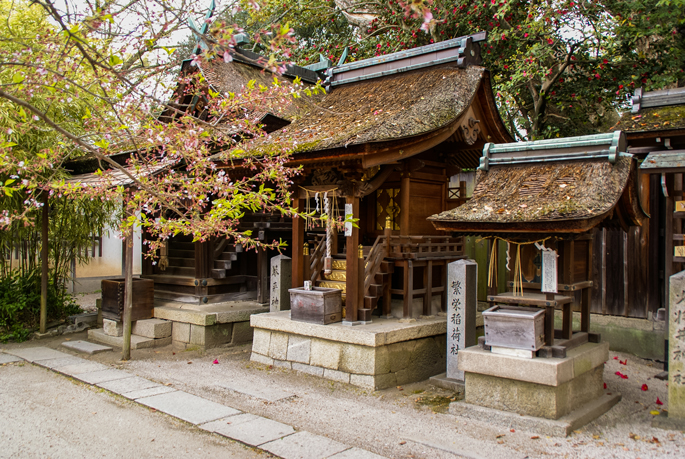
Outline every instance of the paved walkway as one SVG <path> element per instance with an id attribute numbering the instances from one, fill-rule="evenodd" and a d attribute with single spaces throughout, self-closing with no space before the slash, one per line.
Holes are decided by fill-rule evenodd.
<path id="1" fill-rule="evenodd" d="M 109 391 L 148 407 L 195 425 L 202 429 L 268 452 L 285 459 L 316 459 L 320 458 L 343 459 L 349 458 L 362 459 L 382 458 L 382 456 L 305 431 L 297 431 L 291 426 L 262 417 L 244 412 L 132 374 L 122 370 L 113 369 L 105 365 L 45 347 L 33 347 L 0 352 L 0 364 L 24 360 Z"/>

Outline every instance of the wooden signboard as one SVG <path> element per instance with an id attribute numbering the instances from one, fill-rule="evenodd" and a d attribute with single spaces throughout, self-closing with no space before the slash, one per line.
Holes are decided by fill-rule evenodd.
<path id="1" fill-rule="evenodd" d="M 557 253 L 553 250 L 542 250 L 542 280 L 541 291 L 547 293 L 557 293 Z"/>
<path id="2" fill-rule="evenodd" d="M 674 256 L 677 257 L 685 257 L 685 246 L 675 246 L 674 249 Z"/>
<path id="3" fill-rule="evenodd" d="M 345 219 L 347 220 L 351 218 L 353 218 L 353 205 L 351 204 L 345 204 Z M 345 236 L 347 237 L 352 236 L 352 231 L 353 227 L 351 221 L 350 223 L 349 221 L 345 223 Z"/>
<path id="4" fill-rule="evenodd" d="M 685 212 L 685 201 L 676 201 L 675 204 L 675 212 Z"/>

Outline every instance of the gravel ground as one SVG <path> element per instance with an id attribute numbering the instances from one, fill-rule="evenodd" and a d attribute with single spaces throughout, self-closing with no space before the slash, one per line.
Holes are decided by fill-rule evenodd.
<path id="1" fill-rule="evenodd" d="M 117 458 L 191 458 L 198 457 L 251 459 L 266 456 L 262 452 L 248 448 L 217 435 L 210 434 L 184 422 L 146 408 L 125 399 L 27 363 L 12 363 L 0 367 L 0 458 L 92 458 L 96 457 Z"/>
<path id="2" fill-rule="evenodd" d="M 685 437 L 680 433 L 651 428 L 652 410 L 667 409 L 666 382 L 653 379 L 662 367 L 626 354 L 611 353 L 605 369 L 605 380 L 609 392 L 622 394 L 623 400 L 606 414 L 568 437 L 537 437 L 536 432 L 512 431 L 508 428 L 462 418 L 447 414 L 448 405 L 455 394 L 432 386 L 427 381 L 380 391 L 368 391 L 350 385 L 324 380 L 285 369 L 269 367 L 249 361 L 250 345 L 244 347 L 216 349 L 203 353 L 196 351 L 176 351 L 170 346 L 154 350 L 133 350 L 133 360 L 125 363 L 119 362 L 119 350 L 86 358 L 116 365 L 136 374 L 254 414 L 260 415 L 388 457 L 399 458 L 448 458 L 459 457 L 482 458 L 589 457 L 643 458 L 652 457 L 685 457 Z M 290 398 L 273 402 L 223 388 L 222 384 L 259 389 L 279 389 L 294 394 Z M 29 344 L 57 347 L 65 338 L 58 338 Z M 70 336 L 72 340 L 85 339 L 84 333 Z M 657 396 L 665 403 L 662 407 L 655 404 Z M 625 380 L 616 375 L 617 370 L 629 377 Z M 647 384 L 648 390 L 641 390 L 642 384 Z"/>
<path id="3" fill-rule="evenodd" d="M 103 295 L 99 292 L 96 293 L 78 293 L 74 295 L 75 300 L 81 307 L 84 311 L 89 312 L 97 312 L 96 301 L 98 299 Z"/>

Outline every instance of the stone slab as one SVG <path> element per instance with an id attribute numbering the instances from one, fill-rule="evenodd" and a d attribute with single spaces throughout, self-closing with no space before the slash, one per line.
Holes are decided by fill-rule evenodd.
<path id="1" fill-rule="evenodd" d="M 359 448 L 354 447 L 339 453 L 329 456 L 329 459 L 384 459 L 384 457 Z"/>
<path id="2" fill-rule="evenodd" d="M 274 441 L 295 433 L 295 431 L 291 426 L 284 424 L 265 418 L 251 414 L 243 413 L 227 418 L 211 422 L 200 426 L 201 428 L 241 442 L 251 446 L 258 446 L 268 442 Z"/>
<path id="3" fill-rule="evenodd" d="M 90 362 L 87 360 L 79 357 L 73 356 L 64 357 L 53 359 L 43 360 L 39 361 L 38 365 L 48 368 L 53 369 L 64 366 L 69 365 L 75 365 Z"/>
<path id="4" fill-rule="evenodd" d="M 669 280 L 669 291 L 670 305 L 668 309 L 668 340 L 668 349 L 669 353 L 668 368 L 669 373 L 668 386 L 668 417 L 672 420 L 679 420 L 685 424 L 685 362 L 683 358 L 685 354 L 685 270 L 671 276 Z"/>
<path id="5" fill-rule="evenodd" d="M 126 393 L 148 389 L 162 386 L 159 384 L 137 376 L 133 376 L 131 377 L 98 383 L 97 386 L 120 395 Z"/>
<path id="6" fill-rule="evenodd" d="M 274 360 L 272 358 L 253 352 L 252 351 L 250 361 L 266 365 L 272 365 L 274 364 Z"/>
<path id="7" fill-rule="evenodd" d="M 131 374 L 121 370 L 111 369 L 79 374 L 74 375 L 75 378 L 84 382 L 95 385 L 103 382 L 110 381 L 127 378 L 132 376 Z"/>
<path id="8" fill-rule="evenodd" d="M 540 358 L 528 359 L 510 356 L 494 354 L 475 346 L 462 350 L 459 354 L 459 368 L 465 372 L 480 374 L 551 386 L 559 386 L 602 364 L 608 360 L 609 343 L 587 343 L 567 352 L 567 357 L 563 359 L 555 358 Z"/>
<path id="9" fill-rule="evenodd" d="M 22 348 L 5 351 L 5 353 L 19 357 L 32 363 L 42 360 L 54 359 L 59 358 L 68 357 L 71 355 L 45 347 L 31 347 L 29 348 Z"/>
<path id="10" fill-rule="evenodd" d="M 350 447 L 336 441 L 304 431 L 261 445 L 260 448 L 284 459 L 319 459 L 326 458 L 349 449 Z"/>
<path id="11" fill-rule="evenodd" d="M 21 358 L 14 356 L 8 354 L 0 353 L 0 365 L 16 362 L 23 361 Z"/>
<path id="12" fill-rule="evenodd" d="M 132 334 L 149 338 L 159 339 L 160 338 L 167 338 L 171 336 L 172 332 L 172 322 L 160 319 L 145 319 L 143 320 L 139 320 L 134 323 L 132 327 Z"/>
<path id="13" fill-rule="evenodd" d="M 146 348 L 159 347 L 170 345 L 172 341 L 172 337 L 157 339 L 148 338 L 136 335 L 131 335 L 131 349 L 133 350 Z M 100 329 L 92 329 L 88 331 L 88 339 L 120 348 L 123 346 L 123 336 L 117 337 L 107 335 Z"/>
<path id="14" fill-rule="evenodd" d="M 235 392 L 271 402 L 274 402 L 291 398 L 295 396 L 295 394 L 276 388 L 272 388 L 264 386 L 264 382 L 254 383 L 249 382 L 243 383 L 239 381 L 232 380 L 232 381 L 216 384 L 216 386 Z"/>
<path id="15" fill-rule="evenodd" d="M 112 351 L 112 347 L 102 345 L 88 342 L 86 341 L 79 340 L 77 341 L 66 341 L 61 344 L 64 347 L 73 350 L 77 352 L 93 355 L 99 353 L 108 351 Z"/>
<path id="16" fill-rule="evenodd" d="M 611 395 L 605 394 L 598 399 L 587 403 L 574 411 L 556 420 L 552 420 L 540 417 L 526 416 L 471 404 L 460 401 L 451 403 L 449 407 L 450 414 L 501 426 L 505 428 L 512 428 L 537 433 L 543 435 L 564 437 L 583 426 L 591 422 L 608 411 L 621 400 L 621 395 L 615 393 Z"/>
<path id="17" fill-rule="evenodd" d="M 137 402 L 196 425 L 202 424 L 222 418 L 242 413 L 240 411 L 181 391 L 176 391 L 158 395 L 136 399 Z"/>
<path id="18" fill-rule="evenodd" d="M 87 373 L 99 372 L 100 371 L 111 370 L 112 368 L 97 362 L 83 361 L 85 362 L 67 365 L 51 368 L 55 371 L 70 376 L 74 376 Z"/>
<path id="19" fill-rule="evenodd" d="M 210 312 L 200 311 L 193 309 L 182 309 L 169 306 L 159 306 L 154 308 L 154 318 L 205 326 L 214 325 L 217 321 L 217 312 Z"/>
<path id="20" fill-rule="evenodd" d="M 399 342 L 437 335 L 446 335 L 447 327 L 446 320 L 442 317 L 420 319 L 410 323 L 402 323 L 397 319 L 374 318 L 373 323 L 351 327 L 338 323 L 323 325 L 290 320 L 290 311 L 279 311 L 262 314 L 258 314 L 250 316 L 250 323 L 253 328 L 317 338 L 338 342 L 377 347 Z"/>
<path id="21" fill-rule="evenodd" d="M 122 393 L 121 395 L 126 398 L 133 400 L 136 400 L 140 398 L 149 397 L 176 391 L 177 389 L 167 386 L 158 386 L 151 388 Z"/>
<path id="22" fill-rule="evenodd" d="M 464 393 L 465 387 L 464 381 L 457 380 L 455 379 L 447 378 L 446 373 L 442 373 L 442 374 L 430 377 L 429 380 L 430 383 L 438 387 L 460 393 Z"/>

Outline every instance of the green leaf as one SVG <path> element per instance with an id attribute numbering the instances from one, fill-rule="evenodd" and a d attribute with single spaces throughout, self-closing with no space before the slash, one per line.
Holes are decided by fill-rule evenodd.
<path id="1" fill-rule="evenodd" d="M 17 73 L 15 73 L 12 78 L 13 83 L 18 84 L 22 83 L 25 79 L 25 76 L 21 74 Z"/>
<path id="2" fill-rule="evenodd" d="M 8 179 L 7 181 L 6 179 L 4 186 L 8 186 L 16 181 L 15 179 Z"/>
<path id="3" fill-rule="evenodd" d="M 95 145 L 101 148 L 105 149 L 109 146 L 109 142 L 104 139 L 101 139 L 93 143 Z"/>
<path id="4" fill-rule="evenodd" d="M 92 116 L 90 111 L 89 108 L 86 107 L 85 111 L 86 111 L 85 115 L 82 118 L 83 120 L 90 119 Z"/>
<path id="5" fill-rule="evenodd" d="M 117 56 L 115 55 L 111 55 L 109 61 L 110 65 L 113 66 L 124 63 L 123 62 L 123 60 Z"/>

